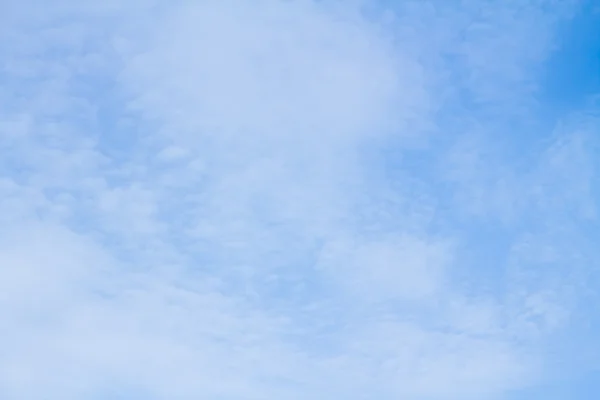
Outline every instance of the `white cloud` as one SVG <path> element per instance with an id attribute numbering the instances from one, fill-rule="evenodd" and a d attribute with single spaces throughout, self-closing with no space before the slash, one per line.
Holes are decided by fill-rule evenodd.
<path id="1" fill-rule="evenodd" d="M 540 380 L 554 336 L 570 320 L 585 267 L 581 260 L 596 258 L 579 227 L 595 217 L 590 126 L 598 122 L 567 121 L 535 157 L 517 157 L 497 135 L 518 115 L 538 118 L 531 106 L 535 71 L 552 47 L 554 23 L 568 13 L 565 3 L 531 2 L 524 6 L 491 1 L 487 10 L 474 3 L 402 2 L 388 12 L 388 25 L 382 26 L 367 2 L 340 5 L 333 2 L 261 0 L 257 2 L 212 1 L 76 3 L 58 0 L 47 14 L 23 12 L 35 0 L 11 7 L 8 41 L 0 42 L 0 56 L 7 60 L 0 81 L 6 83 L 0 93 L 0 310 L 4 316 L 0 346 L 0 395 L 4 398 L 94 399 L 99 397 L 261 399 L 399 398 L 420 399 L 489 398 Z"/>
<path id="2" fill-rule="evenodd" d="M 377 300 L 393 298 L 422 301 L 440 294 L 443 287 L 445 270 L 450 263 L 451 251 L 447 245 L 433 241 L 429 242 L 412 236 L 401 236 L 396 238 L 386 238 L 350 240 L 327 243 L 320 256 L 318 264 L 332 280 L 338 281 L 354 295 Z"/>

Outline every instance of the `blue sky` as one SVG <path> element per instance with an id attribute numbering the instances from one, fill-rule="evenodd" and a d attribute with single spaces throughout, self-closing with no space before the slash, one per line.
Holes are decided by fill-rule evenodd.
<path id="1" fill-rule="evenodd" d="M 600 10 L 593 0 L 454 1 L 176 0 L 48 1 L 24 0 L 0 6 L 0 399 L 199 399 L 232 400 L 369 399 L 448 400 L 596 399 L 600 393 L 596 377 L 600 363 L 600 314 L 597 310 L 599 282 L 598 175 L 600 120 Z"/>

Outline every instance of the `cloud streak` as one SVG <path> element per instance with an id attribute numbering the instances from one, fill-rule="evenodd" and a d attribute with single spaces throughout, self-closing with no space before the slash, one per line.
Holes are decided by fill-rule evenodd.
<path id="1" fill-rule="evenodd" d="M 543 115 L 536 89 L 538 73 L 552 50 L 558 28 L 577 8 L 577 2 L 530 1 L 527 5 L 490 1 L 486 9 L 473 2 L 350 3 L 266 0 L 251 2 L 234 1 L 108 2 L 103 6 L 59 0 L 48 14 L 24 12 L 35 0 L 11 7 L 0 55 L 6 61 L 0 77 L 0 312 L 4 316 L 0 346 L 0 394 L 5 398 L 80 398 L 351 399 L 413 399 L 498 398 L 551 377 L 560 362 L 576 363 L 585 353 L 565 345 L 565 337 L 585 339 L 585 322 L 595 317 L 577 311 L 588 299 L 597 255 L 591 235 L 596 218 L 594 133 L 598 126 L 597 107 L 550 121 Z"/>

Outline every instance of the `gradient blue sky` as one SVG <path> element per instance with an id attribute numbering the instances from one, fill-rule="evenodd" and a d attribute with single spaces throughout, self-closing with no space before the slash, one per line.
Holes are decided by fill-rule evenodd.
<path id="1" fill-rule="evenodd" d="M 600 131 L 600 8 L 594 0 L 415 0 L 411 1 L 323 0 L 113 0 L 109 1 L 23 0 L 0 3 L 0 399 L 27 399 L 396 400 L 448 400 L 597 399 L 600 395 L 600 353 L 598 183 Z"/>

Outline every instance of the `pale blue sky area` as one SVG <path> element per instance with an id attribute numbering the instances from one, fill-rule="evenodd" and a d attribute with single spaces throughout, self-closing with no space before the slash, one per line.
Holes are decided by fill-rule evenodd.
<path id="1" fill-rule="evenodd" d="M 301 0 L 113 0 L 109 1 L 25 0 L 0 3 L 0 400 L 88 400 L 138 399 L 279 400 L 583 400 L 599 398 L 600 344 L 599 149 L 600 143 L 600 9 L 594 0 L 453 1 Z"/>

